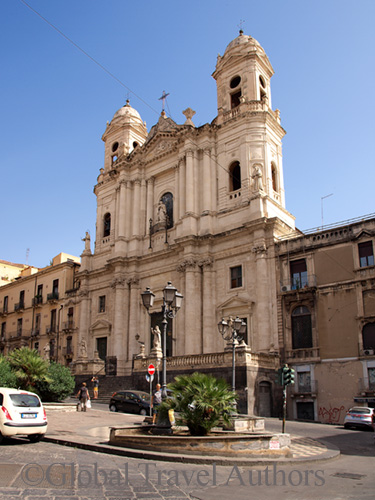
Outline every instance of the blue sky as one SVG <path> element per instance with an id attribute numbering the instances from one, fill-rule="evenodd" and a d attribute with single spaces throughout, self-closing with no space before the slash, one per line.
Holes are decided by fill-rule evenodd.
<path id="1" fill-rule="evenodd" d="M 2 229 L 0 239 L 0 259 L 42 267 L 61 251 L 79 256 L 85 247 L 81 239 L 88 229 L 95 240 L 96 199 L 92 191 L 104 157 L 104 145 L 101 140 L 106 124 L 129 97 L 132 106 L 138 110 L 149 129 L 157 120 L 161 110 L 159 98 L 164 90 L 169 93 L 166 109 L 177 123 L 185 122 L 182 111 L 189 106 L 196 111 L 193 121 L 198 126 L 211 121 L 216 115 L 216 86 L 212 77 L 218 53 L 223 54 L 228 43 L 237 36 L 239 21 L 244 20 L 243 31 L 258 40 L 265 50 L 275 71 L 272 81 L 272 108 L 281 110 L 281 122 L 287 133 L 283 142 L 283 158 L 287 209 L 295 216 L 297 228 L 304 229 L 321 226 L 322 196 L 325 225 L 374 213 L 374 178 L 375 96 L 374 92 L 375 2 L 371 0 L 236 0 L 142 1 L 110 0 L 26 0 L 29 5 L 117 78 L 112 77 L 19 0 L 3 0 L 0 4 L 0 148 Z"/>

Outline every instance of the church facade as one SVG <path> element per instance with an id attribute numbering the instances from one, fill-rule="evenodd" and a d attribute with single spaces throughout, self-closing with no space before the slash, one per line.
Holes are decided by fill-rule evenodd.
<path id="1" fill-rule="evenodd" d="M 217 115 L 212 122 L 195 128 L 192 108 L 185 109 L 185 123 L 178 124 L 163 113 L 149 132 L 137 111 L 128 102 L 115 113 L 103 134 L 104 160 L 94 190 L 97 200 L 96 238 L 94 243 L 87 233 L 80 266 L 75 257 L 62 254 L 54 258 L 51 266 L 40 270 L 25 268 L 13 282 L 3 261 L 5 285 L 0 287 L 0 355 L 24 345 L 39 351 L 45 358 L 69 365 L 77 381 L 90 381 L 94 374 L 100 377 L 101 394 L 123 388 L 149 389 L 145 376 L 151 362 L 161 382 L 161 357 L 163 290 L 169 282 L 183 295 L 182 305 L 175 317 L 168 320 L 166 331 L 167 383 L 179 374 L 201 371 L 232 381 L 232 343 L 221 336 L 218 323 L 239 317 L 246 327 L 241 339 L 235 345 L 235 387 L 239 397 L 238 411 L 263 416 L 279 416 L 281 407 L 281 388 L 276 382 L 277 369 L 285 363 L 295 369 L 295 383 L 288 387 L 288 417 L 342 425 L 346 410 L 355 405 L 375 406 L 375 214 L 303 233 L 295 228 L 294 218 L 285 208 L 282 154 L 283 131 L 278 110 L 272 110 L 271 89 L 272 67 L 259 42 L 241 32 L 218 58 L 213 76 L 217 85 Z M 156 298 L 148 312 L 142 303 L 142 293 L 149 288 Z"/>
<path id="2" fill-rule="evenodd" d="M 80 268 L 80 323 L 78 343 L 87 342 L 87 359 L 78 359 L 75 364 L 76 374 L 85 373 L 90 358 L 111 359 L 115 375 L 129 377 L 138 369 L 144 373 L 146 361 L 140 362 L 140 346 L 147 357 L 152 349 L 151 328 L 161 323 L 162 290 L 170 281 L 184 297 L 180 312 L 167 326 L 168 381 L 172 375 L 187 369 L 217 370 L 231 369 L 229 347 L 219 333 L 217 325 L 221 318 L 240 317 L 248 327 L 238 350 L 238 372 L 248 411 L 255 411 L 255 393 L 248 390 L 256 383 L 264 383 L 268 408 L 278 362 L 278 325 L 276 273 L 274 262 L 275 241 L 279 236 L 294 232 L 294 218 L 285 208 L 282 157 L 282 139 L 285 133 L 280 123 L 280 113 L 271 109 L 271 80 L 273 69 L 263 49 L 255 39 L 240 32 L 218 59 L 213 75 L 217 85 L 218 114 L 212 123 L 196 128 L 192 120 L 194 111 L 189 108 L 183 112 L 187 121 L 179 125 L 163 113 L 149 133 L 138 112 L 128 103 L 117 111 L 102 136 L 105 146 L 104 163 L 94 189 L 97 199 L 96 241 L 93 254 L 88 234 Z M 141 294 L 148 286 L 155 293 L 155 304 L 150 316 L 142 305 Z M 224 359 L 212 357 L 220 352 Z"/>

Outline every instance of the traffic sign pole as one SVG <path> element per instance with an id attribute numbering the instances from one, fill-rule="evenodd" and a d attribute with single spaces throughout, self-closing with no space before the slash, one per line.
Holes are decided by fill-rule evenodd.
<path id="1" fill-rule="evenodd" d="M 150 384 L 150 389 L 149 387 L 150 395 L 150 418 L 152 415 L 152 410 L 153 412 L 152 405 L 152 382 L 154 378 L 155 368 L 156 367 L 152 364 L 151 363 L 148 367 L 148 371 Z"/>

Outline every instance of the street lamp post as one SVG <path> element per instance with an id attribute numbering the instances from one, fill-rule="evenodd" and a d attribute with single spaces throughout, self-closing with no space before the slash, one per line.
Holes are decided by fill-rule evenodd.
<path id="1" fill-rule="evenodd" d="M 238 317 L 234 318 L 230 317 L 227 322 L 224 318 L 218 323 L 218 329 L 224 340 L 231 341 L 232 345 L 232 391 L 235 392 L 235 353 L 236 345 L 242 340 L 244 335 L 246 331 L 246 324 L 243 320 Z"/>
<path id="2" fill-rule="evenodd" d="M 174 318 L 181 306 L 183 297 L 172 284 L 170 281 L 163 290 L 163 300 L 162 311 L 163 315 L 162 326 L 163 337 L 162 360 L 162 400 L 167 399 L 166 366 L 166 345 L 168 318 Z M 141 295 L 143 304 L 149 314 L 150 314 L 149 309 L 153 306 L 155 295 L 148 286 L 145 291 Z"/>

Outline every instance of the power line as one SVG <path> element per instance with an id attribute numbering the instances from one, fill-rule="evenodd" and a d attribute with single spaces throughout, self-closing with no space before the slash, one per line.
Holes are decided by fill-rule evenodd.
<path id="1" fill-rule="evenodd" d="M 158 115 L 160 114 L 148 103 L 142 98 L 133 91 L 109 70 L 93 57 L 83 49 L 76 43 L 52 23 L 32 7 L 24 0 L 20 0 L 23 4 L 33 12 L 53 29 L 61 36 L 65 39 L 71 44 L 78 50 L 87 57 L 110 76 L 112 78 L 123 87 L 131 93 L 138 99 Z M 231 175 L 230 171 L 225 167 L 219 163 L 217 159 L 214 159 L 215 164 L 219 167 L 223 169 L 227 174 Z M 171 115 L 168 104 L 168 113 L 171 118 Z M 198 147 L 198 145 L 196 142 L 192 141 L 194 145 Z M 164 100 L 163 102 L 163 109 L 164 107 Z"/>
<path id="2" fill-rule="evenodd" d="M 70 38 L 66 35 L 58 28 L 44 17 L 24 0 L 19 0 L 33 12 L 45 22 L 71 44 L 77 49 L 81 52 L 104 71 L 112 78 L 125 88 L 153 111 L 157 114 L 159 114 L 154 108 L 133 91 L 118 78 L 110 71 L 98 61 L 83 49 Z"/>

